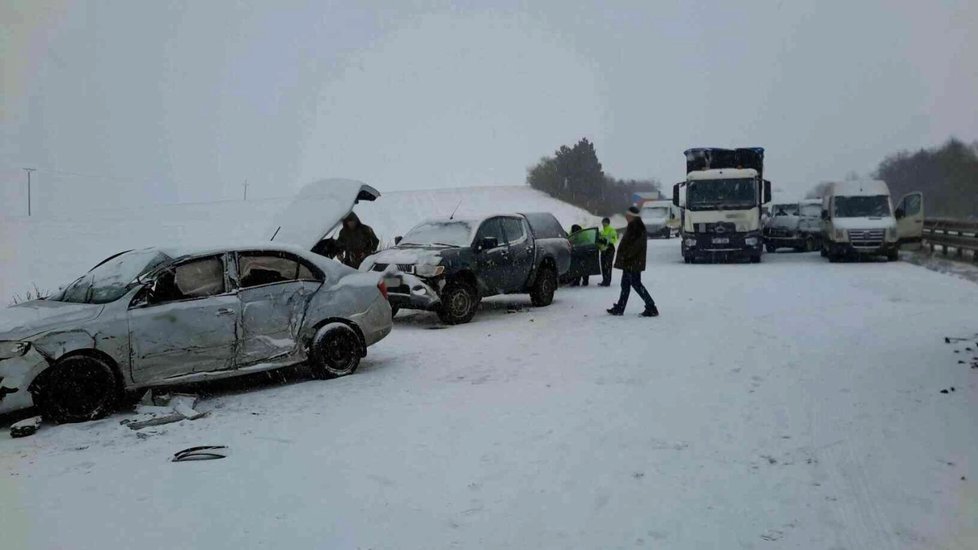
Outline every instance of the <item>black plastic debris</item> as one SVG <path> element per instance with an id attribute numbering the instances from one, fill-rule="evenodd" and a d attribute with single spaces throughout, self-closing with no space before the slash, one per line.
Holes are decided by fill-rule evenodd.
<path id="1" fill-rule="evenodd" d="M 942 389 L 941 391 L 940 389 L 940 393 L 944 394 L 948 394 L 950 392 L 946 389 Z"/>
<path id="2" fill-rule="evenodd" d="M 40 416 L 35 416 L 17 422 L 11 425 L 10 430 L 10 436 L 13 438 L 18 438 L 30 436 L 34 434 L 39 430 L 42 420 Z"/>
<path id="3" fill-rule="evenodd" d="M 227 457 L 228 446 L 218 445 L 220 446 L 201 446 L 185 449 L 176 453 L 171 460 L 173 462 L 185 462 L 222 459 Z"/>

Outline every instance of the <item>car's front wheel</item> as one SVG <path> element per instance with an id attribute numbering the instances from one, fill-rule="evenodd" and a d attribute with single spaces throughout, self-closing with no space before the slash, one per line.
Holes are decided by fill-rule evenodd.
<path id="1" fill-rule="evenodd" d="M 363 345 L 360 338 L 353 328 L 343 323 L 330 323 L 319 329 L 313 339 L 311 350 L 311 363 L 317 376 L 321 378 L 334 378 L 349 375 L 355 372 L 363 355 Z"/>
<path id="2" fill-rule="evenodd" d="M 447 285 L 441 294 L 441 305 L 437 311 L 438 315 L 442 322 L 452 325 L 468 323 L 475 316 L 479 303 L 479 297 L 475 288 L 464 282 L 452 282 Z"/>
<path id="3" fill-rule="evenodd" d="M 116 371 L 104 359 L 83 355 L 73 355 L 58 361 L 50 370 L 45 372 L 32 390 L 34 402 L 44 418 L 52 422 L 83 422 L 101 418 L 112 412 L 122 395 L 122 383 Z"/>
<path id="4" fill-rule="evenodd" d="M 531 302 L 534 307 L 544 307 L 550 305 L 553 301 L 557 286 L 557 272 L 551 267 L 547 266 L 542 269 L 537 278 L 530 292 Z"/>

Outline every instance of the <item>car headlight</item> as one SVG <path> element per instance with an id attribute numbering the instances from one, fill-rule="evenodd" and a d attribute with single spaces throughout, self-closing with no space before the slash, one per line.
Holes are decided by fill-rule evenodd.
<path id="1" fill-rule="evenodd" d="M 834 232 L 834 240 L 841 242 L 848 242 L 848 236 L 846 231 L 842 229 L 836 229 Z"/>
<path id="2" fill-rule="evenodd" d="M 684 242 L 684 244 L 688 247 L 694 247 L 696 244 L 696 239 L 691 238 L 687 238 Z"/>
<path id="3" fill-rule="evenodd" d="M 440 265 L 424 264 L 419 264 L 415 266 L 415 274 L 422 277 L 434 277 L 442 275 L 445 271 L 445 267 Z"/>
<path id="4" fill-rule="evenodd" d="M 758 243 L 758 239 L 755 237 L 746 237 L 744 243 L 748 246 L 756 246 Z"/>
<path id="5" fill-rule="evenodd" d="M 0 342 L 0 360 L 13 358 L 22 356 L 27 353 L 30 347 L 29 342 L 13 341 L 6 341 L 4 342 Z"/>

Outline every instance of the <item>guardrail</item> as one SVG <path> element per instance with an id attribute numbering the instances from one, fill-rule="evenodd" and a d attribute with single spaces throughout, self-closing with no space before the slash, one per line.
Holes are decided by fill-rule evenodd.
<path id="1" fill-rule="evenodd" d="M 973 261 L 978 262 L 978 221 L 969 221 L 949 219 L 933 218 L 925 219 L 922 239 L 924 244 L 934 253 L 939 247 L 946 257 L 951 249 L 955 250 L 957 257 L 963 258 L 965 251 L 970 251 Z"/>

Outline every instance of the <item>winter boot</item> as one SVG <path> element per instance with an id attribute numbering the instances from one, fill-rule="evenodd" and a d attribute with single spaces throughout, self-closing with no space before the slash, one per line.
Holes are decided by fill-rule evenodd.
<path id="1" fill-rule="evenodd" d="M 659 316 L 659 312 L 656 306 L 654 304 L 646 308 L 642 314 L 643 317 L 655 317 Z"/>
<path id="2" fill-rule="evenodd" d="M 624 308 L 620 307 L 616 304 L 611 308 L 607 310 L 608 313 L 613 316 L 622 316 L 624 312 Z"/>

